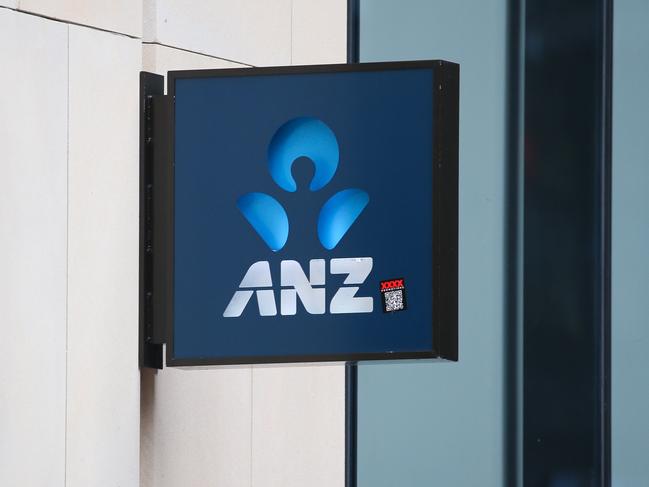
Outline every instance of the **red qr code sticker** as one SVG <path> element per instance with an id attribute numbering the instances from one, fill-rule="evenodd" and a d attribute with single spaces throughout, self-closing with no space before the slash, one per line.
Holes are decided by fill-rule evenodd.
<path id="1" fill-rule="evenodd" d="M 405 278 L 394 278 L 396 279 L 385 280 L 380 282 L 382 298 L 383 311 L 387 313 L 406 310 L 406 303 Z"/>

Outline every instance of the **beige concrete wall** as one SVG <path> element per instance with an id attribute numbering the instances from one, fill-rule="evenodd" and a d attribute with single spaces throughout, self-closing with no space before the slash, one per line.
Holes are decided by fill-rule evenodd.
<path id="1" fill-rule="evenodd" d="M 0 9 L 0 58 L 4 75 L 0 76 L 0 165 L 3 175 L 0 180 L 0 328 L 3 338 L 0 342 L 0 354 L 3 362 L 0 368 L 0 485 L 63 486 L 65 475 L 67 288 L 67 151 L 68 129 L 68 27 L 37 18 L 19 15 L 10 10 Z M 34 461 L 39 461 L 39 468 L 34 468 Z"/>
<path id="2" fill-rule="evenodd" d="M 137 162 L 139 155 L 139 71 L 141 64 L 140 40 L 72 25 L 69 29 L 69 52 L 68 229 L 68 285 L 66 487 L 136 485 L 139 477 L 138 446 L 139 375 L 137 365 L 138 273 L 139 168 Z"/>

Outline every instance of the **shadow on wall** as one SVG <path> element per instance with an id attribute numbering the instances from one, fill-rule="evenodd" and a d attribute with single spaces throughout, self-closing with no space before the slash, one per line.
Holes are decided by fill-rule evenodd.
<path id="1" fill-rule="evenodd" d="M 153 425 L 155 383 L 157 373 L 157 369 L 143 368 L 140 372 L 141 379 L 140 382 L 140 486 L 145 487 L 154 486 L 153 465 L 154 454 Z"/>

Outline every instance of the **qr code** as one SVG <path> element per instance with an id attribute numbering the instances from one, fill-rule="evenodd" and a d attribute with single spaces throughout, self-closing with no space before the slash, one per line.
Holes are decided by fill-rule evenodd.
<path id="1" fill-rule="evenodd" d="M 385 307 L 385 312 L 399 311 L 404 309 L 403 289 L 400 289 L 392 291 L 388 291 L 384 293 Z"/>

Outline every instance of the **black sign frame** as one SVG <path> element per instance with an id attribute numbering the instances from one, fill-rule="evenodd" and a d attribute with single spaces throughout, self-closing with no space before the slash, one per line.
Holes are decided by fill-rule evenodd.
<path id="1" fill-rule="evenodd" d="M 162 368 L 162 344 L 166 343 L 166 366 L 197 366 L 321 362 L 350 362 L 370 360 L 429 359 L 458 360 L 458 137 L 459 115 L 459 65 L 446 60 L 374 63 L 171 71 L 167 75 L 167 95 L 162 95 L 160 88 L 161 76 L 141 72 L 141 140 L 140 163 L 141 167 L 140 272 L 140 366 Z M 174 253 L 174 168 L 175 84 L 177 80 L 189 78 L 242 77 L 266 75 L 329 73 L 414 69 L 433 69 L 434 112 L 433 117 L 433 221 L 433 304 L 433 345 L 430 351 L 412 352 L 272 356 L 178 358 L 174 357 L 173 289 Z"/>

